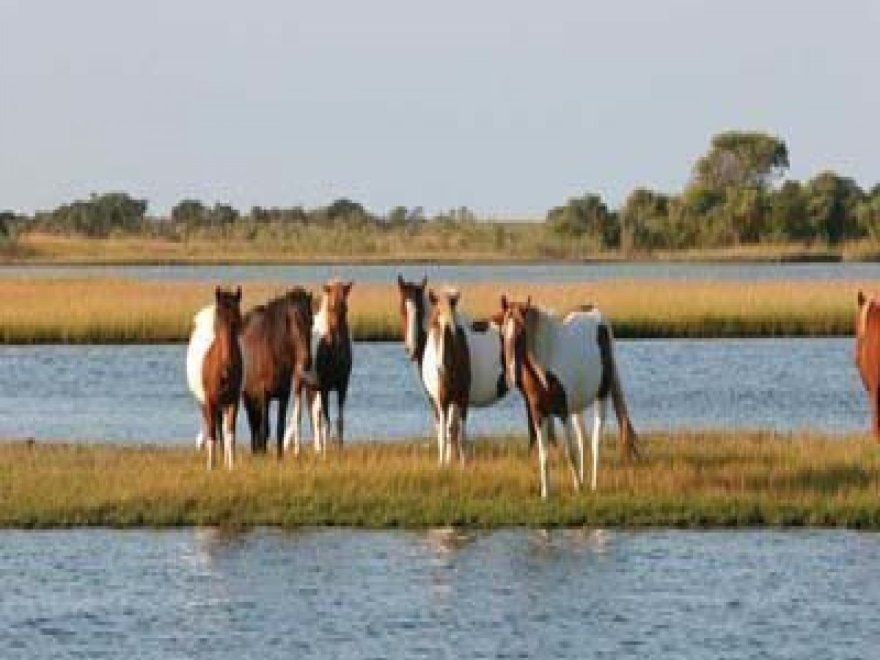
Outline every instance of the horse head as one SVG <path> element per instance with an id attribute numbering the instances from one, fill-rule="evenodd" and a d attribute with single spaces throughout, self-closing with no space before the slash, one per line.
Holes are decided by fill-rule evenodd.
<path id="1" fill-rule="evenodd" d="M 400 299 L 400 311 L 401 327 L 406 352 L 411 361 L 419 361 L 423 352 L 426 339 L 427 312 L 426 295 L 427 276 L 423 277 L 420 283 L 406 281 L 399 273 L 397 280 Z"/>
<path id="2" fill-rule="evenodd" d="M 457 305 L 461 294 L 456 290 L 448 290 L 437 296 L 433 291 L 429 291 L 429 300 L 432 306 L 429 323 L 428 337 L 436 343 L 435 348 L 438 358 L 438 368 L 441 373 L 448 373 L 455 368 L 455 344 L 459 325 L 456 313 Z"/>
<path id="3" fill-rule="evenodd" d="M 226 333 L 234 337 L 238 334 L 242 326 L 242 317 L 240 305 L 241 299 L 241 288 L 237 287 L 235 291 L 230 290 L 226 290 L 218 286 L 215 290 L 215 310 L 214 327 L 216 336 Z"/>
<path id="4" fill-rule="evenodd" d="M 324 285 L 321 311 L 325 320 L 324 335 L 332 345 L 339 345 L 348 340 L 348 326 L 347 317 L 348 307 L 347 300 L 353 284 L 351 281 L 345 283 L 334 280 Z"/>
<path id="5" fill-rule="evenodd" d="M 501 301 L 501 312 L 493 318 L 500 320 L 502 339 L 502 362 L 509 387 L 523 387 L 522 373 L 526 369 L 530 369 L 542 387 L 547 388 L 548 382 L 544 370 L 536 358 L 534 350 L 539 313 L 538 309 L 532 305 L 530 297 L 525 303 L 510 301 L 502 294 Z"/>

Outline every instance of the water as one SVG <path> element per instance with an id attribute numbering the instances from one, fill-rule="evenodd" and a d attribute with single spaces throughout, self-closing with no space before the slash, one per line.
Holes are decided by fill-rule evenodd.
<path id="1" fill-rule="evenodd" d="M 0 532 L 0 630 L 0 658 L 26 657 L 395 658 L 585 658 L 875 658 L 880 640 L 880 583 L 875 572 L 880 559 L 880 536 L 846 532 L 613 532 L 580 530 L 561 532 L 504 531 L 459 538 L 446 533 L 331 531 L 284 533 L 264 530 L 232 536 L 203 529 L 172 531 L 114 531 Z"/>
<path id="2" fill-rule="evenodd" d="M 426 273 L 432 281 L 449 282 L 478 282 L 482 281 L 561 282 L 619 279 L 729 280 L 738 281 L 765 280 L 863 280 L 880 279 L 880 263 L 809 263 L 775 264 L 624 262 L 620 263 L 429 264 L 405 264 L 225 265 L 36 266 L 0 265 L 0 278 L 71 277 L 91 277 L 106 276 L 150 280 L 186 280 L 244 282 L 259 280 L 298 283 L 322 282 L 333 277 L 349 278 L 359 282 L 393 282 L 399 272 L 409 279 L 419 279 Z"/>
<path id="3" fill-rule="evenodd" d="M 638 429 L 673 429 L 682 427 L 808 429 L 837 433 L 865 430 L 868 423 L 867 402 L 852 361 L 852 340 L 848 338 L 792 339 L 620 341 L 618 347 L 621 374 L 634 420 Z M 0 346 L 0 438 L 26 437 L 114 442 L 191 443 L 197 433 L 199 416 L 184 377 L 185 346 Z M 346 412 L 346 431 L 351 440 L 427 437 L 430 431 L 428 406 L 413 369 L 400 344 L 357 343 L 354 348 L 355 361 Z M 472 410 L 468 428 L 472 436 L 525 432 L 525 416 L 520 395 L 512 391 L 498 406 Z M 239 417 L 239 438 L 249 438 L 243 412 Z"/>

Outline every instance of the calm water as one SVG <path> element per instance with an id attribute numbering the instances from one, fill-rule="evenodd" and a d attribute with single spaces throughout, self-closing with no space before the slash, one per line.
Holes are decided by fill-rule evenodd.
<path id="1" fill-rule="evenodd" d="M 399 272 L 414 280 L 426 274 L 433 280 L 451 282 L 496 281 L 555 282 L 616 279 L 694 279 L 751 280 L 768 279 L 791 280 L 857 280 L 880 279 L 880 263 L 737 264 L 725 263 L 674 263 L 640 262 L 601 264 L 589 263 L 487 264 L 351 265 L 239 265 L 217 266 L 182 265 L 174 266 L 0 266 L 0 278 L 110 276 L 152 280 L 197 280 L 243 282 L 258 280 L 281 281 L 301 283 L 318 282 L 337 276 L 364 282 L 393 282 Z"/>
<path id="2" fill-rule="evenodd" d="M 81 530 L 50 532 L 0 532 L 0 658 L 20 657 L 391 658 L 798 658 L 875 658 L 880 640 L 880 579 L 880 536 L 843 532 L 557 532 L 505 531 L 456 539 L 443 532 L 411 533 L 336 531 L 288 533 L 261 531 L 228 537 L 207 529 L 166 532 Z"/>
<path id="3" fill-rule="evenodd" d="M 842 433 L 867 428 L 867 403 L 852 361 L 851 338 L 805 339 L 623 341 L 618 344 L 621 373 L 637 428 L 718 427 L 794 429 L 806 428 Z M 0 438 L 25 437 L 48 439 L 174 443 L 190 443 L 195 437 L 199 417 L 184 377 L 185 346 L 0 346 Z M 347 407 L 346 428 L 350 438 L 360 440 L 428 436 L 430 415 L 421 388 L 400 344 L 355 344 L 355 364 Z M 468 424 L 472 435 L 525 431 L 521 396 L 515 391 L 493 408 L 472 410 Z M 249 438 L 243 414 L 239 415 L 239 438 Z"/>

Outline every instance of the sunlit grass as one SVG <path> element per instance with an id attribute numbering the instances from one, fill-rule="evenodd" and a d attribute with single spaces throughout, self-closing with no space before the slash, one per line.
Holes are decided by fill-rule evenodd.
<path id="1" fill-rule="evenodd" d="M 575 494 L 560 455 L 551 461 L 551 497 L 544 503 L 538 497 L 537 458 L 527 455 L 522 438 L 479 441 L 476 458 L 464 468 L 438 469 L 431 447 L 425 443 L 390 443 L 352 445 L 321 460 L 308 453 L 299 458 L 254 457 L 240 452 L 236 470 L 205 472 L 203 456 L 192 449 L 0 442 L 0 527 L 106 526 L 259 525 L 285 526 L 340 525 L 375 528 L 463 525 L 477 527 L 522 526 L 658 526 L 713 527 L 773 525 L 809 525 L 880 529 L 880 452 L 870 438 L 703 432 L 653 435 L 646 438 L 647 459 L 641 464 L 621 465 L 611 439 L 604 448 L 597 492 Z"/>
<path id="2" fill-rule="evenodd" d="M 497 312 L 501 293 L 532 300 L 561 312 L 588 303 L 595 303 L 611 319 L 617 337 L 833 336 L 852 333 L 856 290 L 880 288 L 874 282 L 790 282 L 768 281 L 744 282 L 708 281 L 623 280 L 552 284 L 454 282 L 462 291 L 461 307 L 476 318 Z M 194 312 L 212 300 L 214 282 L 163 282 L 101 278 L 51 279 L 8 278 L 0 281 L 0 343 L 124 343 L 184 341 L 188 336 Z M 356 340 L 392 340 L 400 338 L 399 302 L 396 284 L 360 283 L 356 283 L 350 299 L 350 322 Z M 296 283 L 244 282 L 244 309 L 268 299 Z"/>

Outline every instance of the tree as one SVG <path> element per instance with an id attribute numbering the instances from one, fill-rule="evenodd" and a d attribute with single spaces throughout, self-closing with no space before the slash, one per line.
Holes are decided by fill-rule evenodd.
<path id="1" fill-rule="evenodd" d="M 853 179 L 840 176 L 831 171 L 825 171 L 813 178 L 807 185 L 807 210 L 811 225 L 816 235 L 831 244 L 835 244 L 845 239 L 860 236 L 860 230 L 855 211 L 864 194 Z"/>
<path id="2" fill-rule="evenodd" d="M 554 208 L 549 211 L 546 218 L 547 225 L 552 232 L 560 236 L 575 238 L 586 236 L 593 238 L 604 248 L 618 247 L 620 239 L 620 227 L 617 217 L 607 207 L 599 195 L 587 193 L 581 197 L 570 198 L 564 206 Z"/>
<path id="3" fill-rule="evenodd" d="M 171 214 L 171 218 L 174 223 L 189 227 L 197 226 L 205 223 L 208 216 L 208 209 L 201 201 L 192 199 L 186 199 L 177 203 L 172 209 Z"/>
<path id="4" fill-rule="evenodd" d="M 758 132 L 727 131 L 716 135 L 712 139 L 709 152 L 698 160 L 693 169 L 692 184 L 720 191 L 732 187 L 765 188 L 783 176 L 789 165 L 788 151 L 785 142 L 774 136 Z"/>
<path id="5" fill-rule="evenodd" d="M 666 195 L 644 188 L 637 188 L 629 195 L 620 211 L 620 247 L 626 251 L 635 250 L 649 250 L 665 246 L 666 242 L 665 233 L 669 218 L 669 199 Z"/>
<path id="6" fill-rule="evenodd" d="M 806 193 L 800 182 L 790 180 L 785 182 L 779 190 L 771 194 L 769 198 L 769 215 L 767 225 L 767 235 L 777 240 L 787 239 L 802 240 L 813 238 L 815 235 L 808 217 Z"/>

